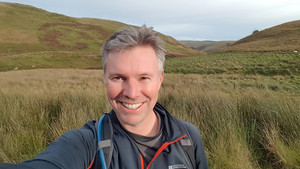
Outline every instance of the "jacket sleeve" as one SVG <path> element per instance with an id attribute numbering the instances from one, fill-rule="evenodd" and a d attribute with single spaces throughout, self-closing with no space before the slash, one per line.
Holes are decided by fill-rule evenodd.
<path id="1" fill-rule="evenodd" d="M 0 168 L 8 168 L 12 169 L 16 168 L 33 169 L 47 168 L 56 169 L 70 169 L 68 168 L 77 169 L 86 169 L 92 162 L 95 156 L 96 150 L 97 141 L 96 136 L 96 130 L 94 126 L 94 121 L 90 121 L 84 125 L 81 129 L 76 129 L 68 131 L 55 141 L 50 144 L 45 151 L 37 155 L 34 159 L 30 160 L 17 164 L 0 164 Z"/>
<path id="2" fill-rule="evenodd" d="M 195 153 L 196 169 L 207 169 L 209 168 L 207 158 L 205 153 L 205 149 L 204 148 L 203 143 L 199 130 L 198 131 L 197 127 L 190 123 L 184 122 L 183 122 L 186 127 L 188 130 L 193 142 L 195 150 L 194 149 Z"/>

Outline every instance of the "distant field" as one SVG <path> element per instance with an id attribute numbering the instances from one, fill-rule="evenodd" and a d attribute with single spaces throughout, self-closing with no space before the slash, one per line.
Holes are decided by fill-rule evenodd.
<path id="1" fill-rule="evenodd" d="M 197 50 L 202 51 L 207 53 L 211 53 L 216 52 L 221 49 L 229 46 L 235 42 L 236 41 L 179 41 L 182 43 Z"/>
<path id="2" fill-rule="evenodd" d="M 234 52 L 230 53 L 215 53 L 200 57 L 178 58 L 174 58 L 166 60 L 165 71 L 168 73 L 181 73 L 208 74 L 245 74 L 274 76 L 278 75 L 287 76 L 300 75 L 300 69 L 299 71 L 300 61 L 300 53 L 274 52 Z"/>
<path id="3" fill-rule="evenodd" d="M 178 41 L 190 47 L 195 48 L 196 48 L 202 45 L 206 45 L 216 42 L 214 41 L 190 41 L 180 40 L 182 41 Z"/>

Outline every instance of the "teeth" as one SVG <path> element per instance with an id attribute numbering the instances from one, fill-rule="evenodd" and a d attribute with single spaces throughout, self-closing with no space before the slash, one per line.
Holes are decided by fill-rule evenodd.
<path id="1" fill-rule="evenodd" d="M 124 106 L 130 109 L 136 109 L 141 105 L 143 104 L 141 103 L 135 104 L 131 104 L 123 103 Z"/>

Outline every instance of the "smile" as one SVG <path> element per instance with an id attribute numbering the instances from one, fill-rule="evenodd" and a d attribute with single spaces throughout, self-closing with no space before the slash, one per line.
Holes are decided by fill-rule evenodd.
<path id="1" fill-rule="evenodd" d="M 121 103 L 127 108 L 132 109 L 137 109 L 140 105 L 141 107 L 142 103 L 134 104 Z"/>

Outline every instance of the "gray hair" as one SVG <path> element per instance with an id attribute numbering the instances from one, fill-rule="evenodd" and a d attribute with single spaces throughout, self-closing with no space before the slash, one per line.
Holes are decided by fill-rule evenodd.
<path id="1" fill-rule="evenodd" d="M 126 27 L 122 30 L 116 32 L 106 41 L 101 50 L 102 54 L 102 59 L 104 74 L 106 73 L 106 69 L 107 59 L 109 52 L 122 52 L 122 51 L 131 49 L 138 46 L 149 45 L 151 45 L 155 52 L 157 57 L 158 64 L 158 68 L 160 73 L 163 71 L 163 67 L 165 59 L 165 50 L 163 45 L 163 41 L 161 39 L 155 31 L 153 31 L 153 27 L 151 27 L 147 28 L 146 25 L 142 25 L 139 29 L 136 29 L 130 26 Z"/>

